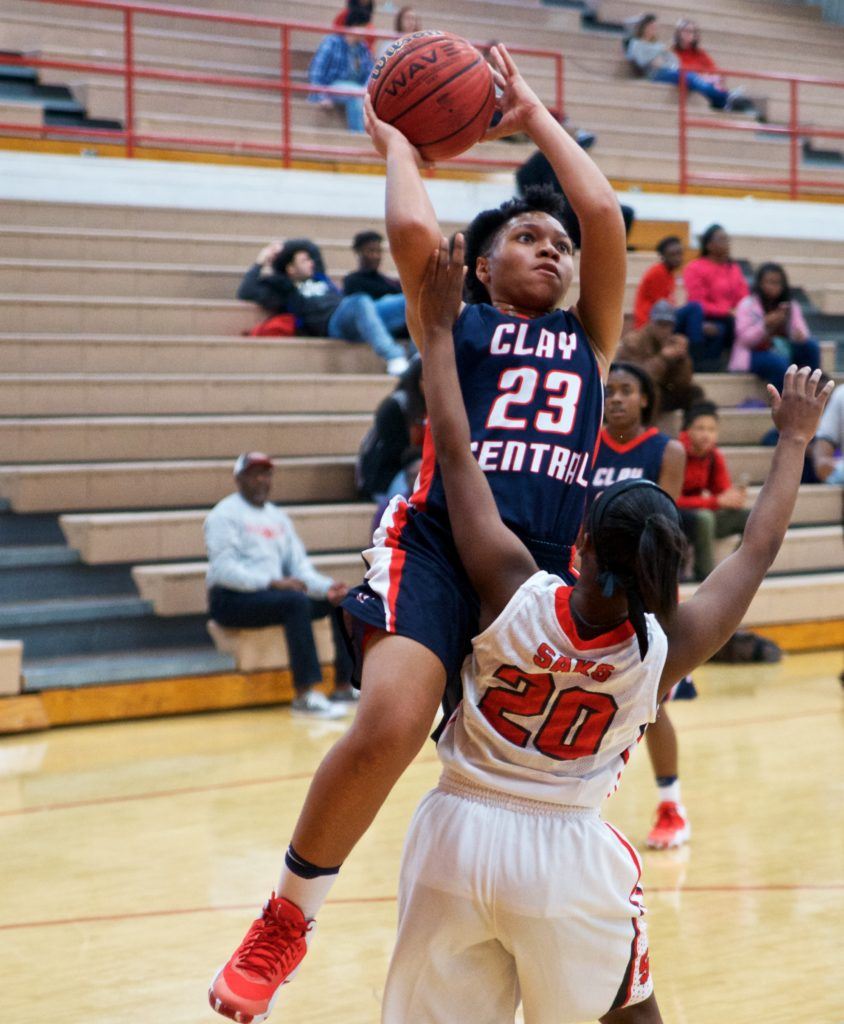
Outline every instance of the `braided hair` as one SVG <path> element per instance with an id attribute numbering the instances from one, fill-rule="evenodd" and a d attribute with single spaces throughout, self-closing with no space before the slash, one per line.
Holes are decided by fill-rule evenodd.
<path id="1" fill-rule="evenodd" d="M 669 495 L 653 482 L 642 479 L 623 480 L 605 489 L 594 502 L 590 510 L 586 527 L 594 548 L 599 570 L 598 581 L 604 597 L 611 597 L 621 589 L 627 597 L 630 621 L 635 630 L 642 659 L 647 655 L 648 641 L 645 612 L 653 613 L 662 624 L 674 613 L 678 602 L 679 573 L 686 550 L 686 541 L 677 507 Z"/>

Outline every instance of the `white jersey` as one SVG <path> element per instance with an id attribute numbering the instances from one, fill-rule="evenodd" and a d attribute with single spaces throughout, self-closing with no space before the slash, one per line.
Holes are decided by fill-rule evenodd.
<path id="1" fill-rule="evenodd" d="M 642 661 L 635 631 L 629 621 L 591 640 L 579 637 L 569 609 L 572 588 L 553 575 L 539 570 L 519 588 L 499 617 L 472 642 L 473 650 L 462 667 L 463 701 L 446 726 L 437 747 L 446 772 L 516 797 L 572 806 L 595 808 L 616 789 L 625 765 L 649 722 L 655 721 L 658 705 L 657 691 L 667 653 L 667 638 L 653 615 L 647 614 L 648 652 Z"/>

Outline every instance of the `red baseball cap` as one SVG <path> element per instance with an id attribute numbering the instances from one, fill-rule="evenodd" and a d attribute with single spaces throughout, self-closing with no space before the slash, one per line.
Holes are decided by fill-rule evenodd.
<path id="1" fill-rule="evenodd" d="M 267 454 L 260 452 L 254 451 L 241 454 L 237 459 L 234 465 L 233 471 L 233 475 L 237 477 L 252 467 L 258 466 L 271 469 L 275 467 L 271 458 Z"/>

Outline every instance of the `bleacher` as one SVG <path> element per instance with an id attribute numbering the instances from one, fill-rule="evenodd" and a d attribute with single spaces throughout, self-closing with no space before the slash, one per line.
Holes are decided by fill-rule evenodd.
<path id="1" fill-rule="evenodd" d="M 255 320 L 254 310 L 232 298 L 242 272 L 269 237 L 310 235 L 323 249 L 331 272 L 339 278 L 352 267 L 351 234 L 374 223 L 371 218 L 209 210 L 47 201 L 1 201 L 0 258 L 0 641 L 23 641 L 22 690 L 0 669 L 0 731 L 71 721 L 277 701 L 291 694 L 287 674 L 241 672 L 231 651 L 216 650 L 206 628 L 202 520 L 209 507 L 232 490 L 231 462 L 243 449 L 265 449 L 277 458 L 273 499 L 288 508 L 321 569 L 353 583 L 360 579 L 373 508 L 355 498 L 353 459 L 377 403 L 394 385 L 368 347 L 325 340 L 242 337 Z M 529 45 L 559 45 L 566 54 L 567 107 L 577 121 L 599 132 L 595 158 L 618 181 L 676 181 L 676 100 L 670 88 L 628 79 L 617 36 L 581 30 L 577 7 L 466 0 L 459 7 L 435 0 L 424 8 L 426 24 Z M 750 609 L 746 622 L 794 649 L 837 643 L 844 623 L 844 549 L 840 543 L 841 488 L 802 487 L 792 527 L 776 565 Z M 741 19 L 721 0 L 699 16 L 708 47 L 730 64 L 831 75 L 841 71 L 831 28 L 804 9 L 745 2 Z M 138 117 L 189 135 L 237 129 L 254 142 L 264 131 L 277 134 L 277 102 L 255 93 L 249 100 L 225 90 L 138 82 Z M 734 254 L 755 263 L 776 257 L 807 296 L 811 326 L 824 340 L 824 365 L 835 371 L 835 340 L 844 325 L 844 288 L 838 280 L 844 242 L 734 236 Z M 148 18 L 136 37 L 146 59 L 161 66 L 273 73 L 271 44 L 258 31 L 223 32 L 215 26 Z M 11 47 L 61 58 L 119 54 L 119 19 L 111 14 L 0 0 L 0 18 Z M 754 498 L 770 464 L 771 450 L 758 444 L 770 421 L 765 410 L 747 405 L 764 394 L 752 375 L 710 375 L 699 382 L 722 405 L 722 439 L 733 476 L 747 475 Z M 627 305 L 661 235 L 680 232 L 691 247 L 690 225 L 669 213 L 663 221 L 639 222 L 631 239 Z M 768 140 L 771 156 L 725 132 L 706 145 L 711 167 L 763 167 L 786 152 L 780 141 Z M 81 91 L 90 116 L 118 117 L 121 101 L 113 83 L 49 71 Z M 298 138 L 348 146 L 338 120 L 295 103 Z M 294 4 L 244 0 L 238 12 L 277 17 L 294 14 Z M 309 7 L 309 19 L 328 22 L 337 3 L 321 0 Z M 604 18 L 625 18 L 639 7 L 607 0 Z M 651 5 L 667 25 L 686 10 L 671 4 Z M 810 116 L 829 124 L 836 110 L 819 99 Z M 518 160 L 524 148 L 502 143 L 495 150 Z M 320 624 L 320 652 L 328 662 L 327 634 Z M 786 116 L 774 97 L 768 118 Z M 227 9 L 222 0 L 192 6 Z M 551 79 L 539 82 L 550 97 Z"/>

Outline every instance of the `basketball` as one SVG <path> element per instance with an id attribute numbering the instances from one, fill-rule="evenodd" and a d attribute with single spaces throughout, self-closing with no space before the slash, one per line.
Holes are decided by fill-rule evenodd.
<path id="1" fill-rule="evenodd" d="M 461 37 L 435 30 L 425 30 L 403 37 L 392 44 L 373 69 L 368 88 L 377 117 L 400 130 L 427 160 L 444 160 L 463 153 L 479 141 L 490 124 L 495 108 L 495 88 L 491 70 L 478 50 Z"/>

